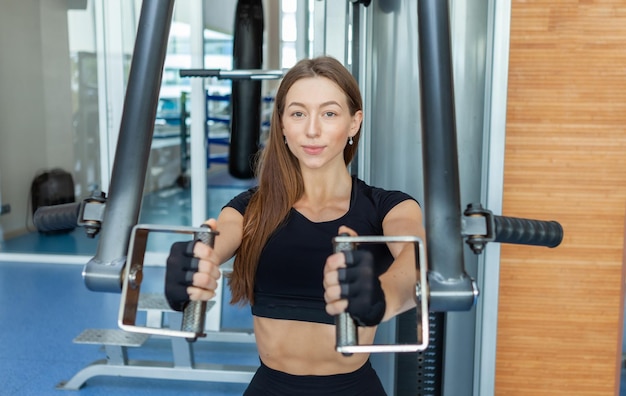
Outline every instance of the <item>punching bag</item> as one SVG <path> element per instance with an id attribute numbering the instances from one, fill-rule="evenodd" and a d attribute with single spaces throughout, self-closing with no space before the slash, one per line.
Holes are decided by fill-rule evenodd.
<path id="1" fill-rule="evenodd" d="M 246 179 L 254 177 L 253 161 L 259 148 L 261 117 L 261 81 L 249 80 L 232 80 L 231 107 L 231 132 L 229 150 L 229 173 L 236 178 Z M 262 0 L 239 0 L 237 4 L 235 18 L 233 50 L 233 69 L 261 69 L 262 65 L 263 34 L 264 22 Z"/>

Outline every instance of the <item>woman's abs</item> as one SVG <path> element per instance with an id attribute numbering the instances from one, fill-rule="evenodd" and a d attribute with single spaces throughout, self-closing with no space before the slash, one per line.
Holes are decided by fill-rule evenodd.
<path id="1" fill-rule="evenodd" d="M 264 364 L 273 369 L 295 375 L 328 375 L 353 372 L 363 366 L 369 355 L 365 354 L 357 354 L 347 357 L 335 351 L 335 327 L 331 325 L 298 321 L 274 319 L 254 316 L 254 326 L 256 342 L 260 358 Z M 359 343 L 368 344 L 372 343 L 376 328 L 359 328 Z"/>

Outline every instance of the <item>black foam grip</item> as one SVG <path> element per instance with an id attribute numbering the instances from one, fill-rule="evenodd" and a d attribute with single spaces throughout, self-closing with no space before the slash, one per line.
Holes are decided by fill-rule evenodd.
<path id="1" fill-rule="evenodd" d="M 219 77 L 221 69 L 184 69 L 179 71 L 179 77 L 201 77 L 203 78 L 208 77 Z"/>
<path id="2" fill-rule="evenodd" d="M 528 245 L 544 246 L 553 248 L 557 246 L 561 243 L 563 236 L 563 229 L 560 223 L 553 221 L 543 221 L 501 216 L 494 216 L 495 230 L 495 242 Z"/>
<path id="3" fill-rule="evenodd" d="M 43 206 L 38 208 L 33 215 L 33 222 L 38 231 L 43 232 L 48 232 L 66 230 L 71 230 L 77 227 L 77 223 L 80 209 L 80 203 L 67 203 L 63 204 L 50 206 Z"/>
<path id="4" fill-rule="evenodd" d="M 254 158 L 259 148 L 261 121 L 261 82 L 250 80 L 232 81 L 231 105 L 232 109 L 231 122 L 231 133 L 229 149 L 229 173 L 235 177 L 245 179 L 254 177 Z M 260 69 L 262 65 L 263 31 L 263 11 L 262 0 L 239 0 L 236 9 L 233 45 L 233 69 Z"/>

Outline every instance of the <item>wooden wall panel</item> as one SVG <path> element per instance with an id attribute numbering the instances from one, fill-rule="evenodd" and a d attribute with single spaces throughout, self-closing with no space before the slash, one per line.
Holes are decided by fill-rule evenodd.
<path id="1" fill-rule="evenodd" d="M 564 226 L 565 237 L 561 246 L 555 249 L 502 245 L 496 372 L 496 395 L 614 395 L 619 387 L 619 362 L 621 358 L 622 321 L 624 289 L 623 257 L 624 247 L 624 218 L 626 206 L 626 0 L 592 0 L 530 1 L 512 0 L 512 7 L 503 211 L 505 215 L 558 221 Z"/>

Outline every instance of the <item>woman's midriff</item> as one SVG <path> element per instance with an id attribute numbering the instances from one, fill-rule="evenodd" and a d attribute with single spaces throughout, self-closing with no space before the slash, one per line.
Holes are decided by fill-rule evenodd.
<path id="1" fill-rule="evenodd" d="M 368 354 L 354 354 L 348 357 L 335 351 L 335 326 L 331 325 L 298 321 L 273 319 L 254 316 L 254 329 L 257 346 L 260 357 L 264 364 L 273 369 L 295 375 L 328 375 L 353 372 L 358 369 L 365 363 L 369 356 Z M 375 327 L 359 329 L 358 339 L 360 344 L 372 344 L 375 333 Z"/>

